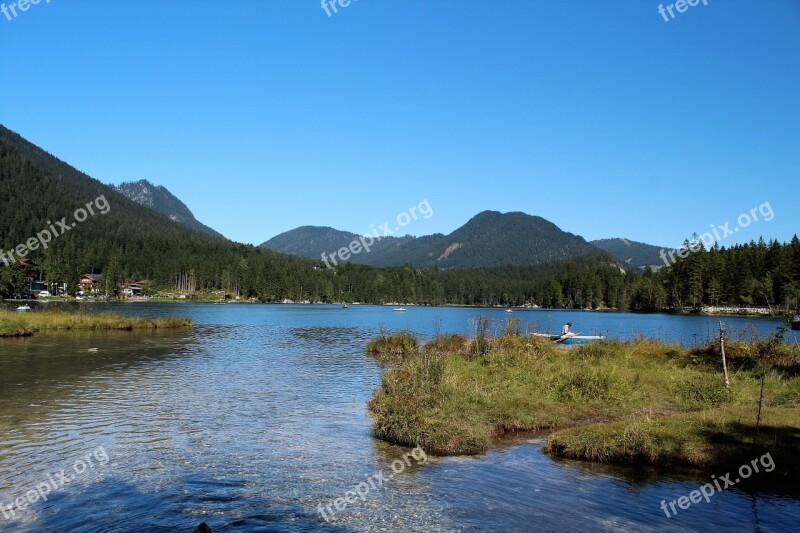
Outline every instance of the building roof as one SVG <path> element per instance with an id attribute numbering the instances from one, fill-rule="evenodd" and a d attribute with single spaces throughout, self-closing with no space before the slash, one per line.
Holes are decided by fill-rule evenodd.
<path id="1" fill-rule="evenodd" d="M 85 274 L 80 278 L 82 279 L 87 278 L 94 282 L 100 281 L 100 280 L 102 276 L 101 274 Z"/>

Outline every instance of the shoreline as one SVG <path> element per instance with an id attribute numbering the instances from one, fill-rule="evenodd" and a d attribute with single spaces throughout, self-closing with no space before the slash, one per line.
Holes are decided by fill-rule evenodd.
<path id="1" fill-rule="evenodd" d="M 163 329 L 189 328 L 194 326 L 192 319 L 170 317 L 151 319 L 128 317 L 113 313 L 89 313 L 83 312 L 73 313 L 56 310 L 52 311 L 22 312 L 0 310 L 0 338 L 8 338 L 27 337 L 39 332 L 72 331 L 89 331 L 112 330 L 125 331 Z"/>
<path id="2" fill-rule="evenodd" d="M 762 312 L 727 312 L 719 311 L 709 312 L 704 310 L 690 311 L 661 310 L 655 311 L 635 311 L 626 309 L 608 308 L 587 309 L 580 308 L 546 307 L 483 306 L 460 304 L 385 303 L 361 303 L 347 302 L 347 306 L 354 307 L 366 306 L 377 307 L 395 307 L 399 306 L 415 308 L 455 308 L 497 310 L 511 309 L 515 312 L 560 312 L 621 314 L 626 313 L 641 315 L 693 316 L 708 317 L 756 318 L 788 320 L 789 315 L 782 313 L 776 313 L 770 314 Z M 34 302 L 43 304 L 52 303 L 130 304 L 145 303 L 218 304 L 283 305 L 314 306 L 341 306 L 346 302 L 265 302 L 249 299 L 245 299 L 220 301 L 211 299 L 172 298 L 152 297 L 147 300 L 77 300 L 73 298 L 25 299 L 2 299 L 3 303 L 9 304 Z"/>

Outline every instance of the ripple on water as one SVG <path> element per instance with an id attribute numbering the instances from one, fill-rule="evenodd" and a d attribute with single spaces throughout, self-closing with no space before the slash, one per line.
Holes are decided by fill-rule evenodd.
<path id="1" fill-rule="evenodd" d="M 158 332 L 154 334 L 34 337 L 10 351 L 0 344 L 0 403 L 0 502 L 8 501 L 102 444 L 111 462 L 102 468 L 93 468 L 45 502 L 34 505 L 14 527 L 21 531 L 64 530 L 72 531 L 189 530 L 204 519 L 218 531 L 288 531 L 523 531 L 540 530 L 659 531 L 677 527 L 700 531 L 710 522 L 735 530 L 752 530 L 756 522 L 773 528 L 786 526 L 799 514 L 797 501 L 758 496 L 753 506 L 748 495 L 734 491 L 669 523 L 657 505 L 667 495 L 686 494 L 693 482 L 666 480 L 637 483 L 614 471 L 591 470 L 566 462 L 554 462 L 541 452 L 539 440 L 495 449 L 484 457 L 431 459 L 427 465 L 409 467 L 335 516 L 329 525 L 317 513 L 317 505 L 330 503 L 380 471 L 389 472 L 391 463 L 409 450 L 372 440 L 365 402 L 380 383 L 381 368 L 363 352 L 366 341 L 377 333 L 380 320 L 411 320 L 375 309 L 338 311 L 321 305 L 287 309 L 267 306 L 192 306 L 180 307 L 140 307 L 148 313 L 194 314 L 198 325 L 193 334 Z M 85 352 L 90 343 L 98 352 Z"/>

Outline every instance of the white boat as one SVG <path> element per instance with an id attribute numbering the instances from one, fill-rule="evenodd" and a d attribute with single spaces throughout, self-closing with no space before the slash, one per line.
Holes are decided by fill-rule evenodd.
<path id="1" fill-rule="evenodd" d="M 26 304 L 17 307 L 15 311 L 22 312 L 30 311 L 30 306 Z"/>
<path id="2" fill-rule="evenodd" d="M 513 311 L 513 309 L 509 309 L 511 308 L 507 309 L 504 311 L 507 313 L 512 313 Z"/>
<path id="3" fill-rule="evenodd" d="M 547 338 L 552 341 L 554 341 L 558 344 L 572 345 L 573 344 L 582 344 L 594 341 L 599 341 L 607 339 L 604 335 L 595 336 L 589 335 L 576 335 L 564 337 L 560 335 L 555 335 L 539 333 L 534 333 L 531 335 L 538 337 Z"/>
<path id="4" fill-rule="evenodd" d="M 406 310 L 406 308 L 405 308 L 399 307 L 401 308 L 394 308 L 393 311 L 401 312 L 405 312 Z"/>

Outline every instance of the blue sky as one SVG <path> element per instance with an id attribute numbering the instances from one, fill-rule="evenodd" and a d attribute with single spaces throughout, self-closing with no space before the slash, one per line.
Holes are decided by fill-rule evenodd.
<path id="1" fill-rule="evenodd" d="M 415 235 L 452 231 L 482 210 L 519 211 L 542 216 L 588 239 L 618 236 L 673 247 L 694 231 L 702 233 L 768 201 L 775 218 L 745 227 L 722 245 L 764 236 L 787 240 L 800 229 L 800 0 L 708 0 L 665 22 L 654 0 L 477 1 L 411 0 L 357 0 L 329 18 L 317 0 L 138 1 L 44 0 L 9 20 L 0 14 L 0 44 L 4 52 L 0 122 L 105 184 L 144 179 L 166 186 L 193 210 L 198 219 L 237 241 L 257 243 L 300 225 L 326 225 L 361 233 L 428 199 L 435 216 L 410 223 L 406 230 Z"/>

